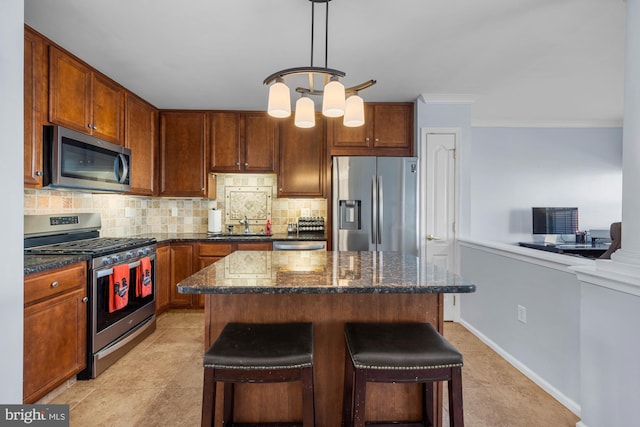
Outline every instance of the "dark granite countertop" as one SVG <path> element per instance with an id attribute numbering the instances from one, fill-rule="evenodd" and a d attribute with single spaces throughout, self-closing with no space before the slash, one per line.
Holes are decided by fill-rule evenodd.
<path id="1" fill-rule="evenodd" d="M 290 241 L 327 240 L 326 234 L 318 233 L 303 233 L 295 234 L 279 233 L 271 235 L 247 235 L 237 234 L 232 237 L 225 235 L 213 235 L 206 233 L 150 233 L 134 237 L 151 237 L 156 239 L 157 243 L 184 242 L 255 242 Z M 89 256 L 81 255 L 38 255 L 24 254 L 24 275 L 27 275 L 56 268 L 79 261 L 85 261 L 91 258 Z"/>
<path id="2" fill-rule="evenodd" d="M 25 254 L 24 259 L 24 276 L 57 268 L 72 264 L 81 261 L 86 261 L 90 259 L 90 257 L 86 255 L 33 255 Z"/>
<path id="3" fill-rule="evenodd" d="M 327 236 L 322 233 L 299 233 L 295 234 L 277 233 L 271 235 L 259 234 L 244 235 L 238 232 L 232 236 L 224 234 L 194 233 L 150 233 L 135 237 L 152 237 L 156 239 L 157 243 L 184 242 L 259 242 L 286 241 L 303 241 L 316 240 L 327 241 Z"/>
<path id="4" fill-rule="evenodd" d="M 178 283 L 178 292 L 186 294 L 238 294 L 337 293 L 466 293 L 475 292 L 475 285 L 469 281 L 434 265 L 422 262 L 419 257 L 395 252 L 361 252 L 293 251 L 276 252 L 264 251 L 237 251 Z"/>

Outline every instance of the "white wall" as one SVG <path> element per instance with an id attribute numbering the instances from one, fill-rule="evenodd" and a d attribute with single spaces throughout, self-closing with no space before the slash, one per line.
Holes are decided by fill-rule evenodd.
<path id="1" fill-rule="evenodd" d="M 23 162 L 23 111 L 23 41 L 24 5 L 23 0 L 0 0 L 0 127 L 2 134 L 0 141 L 0 151 L 3 161 L 0 171 L 4 200 L 3 207 L 0 211 L 0 221 L 3 225 L 0 265 L 2 276 L 0 283 L 0 325 L 2 325 L 2 350 L 0 354 L 0 403 L 7 404 L 22 403 L 23 297 L 23 258 L 22 251 L 16 248 L 23 248 Z"/>
<path id="2" fill-rule="evenodd" d="M 622 194 L 622 128 L 491 128 L 473 127 L 470 196 L 471 213 L 470 236 L 475 239 L 510 243 L 532 240 L 531 229 L 531 206 L 577 206 L 579 210 L 579 225 L 581 229 L 609 229 L 610 223 L 621 220 Z"/>
<path id="3" fill-rule="evenodd" d="M 575 413 L 580 413 L 580 284 L 570 266 L 578 263 L 593 264 L 590 260 L 578 260 L 572 257 L 503 244 L 489 244 L 472 241 L 461 241 L 460 245 L 461 275 L 475 283 L 478 289 L 475 293 L 461 295 L 462 322 L 490 346 Z M 518 304 L 526 308 L 526 324 L 518 320 Z"/>

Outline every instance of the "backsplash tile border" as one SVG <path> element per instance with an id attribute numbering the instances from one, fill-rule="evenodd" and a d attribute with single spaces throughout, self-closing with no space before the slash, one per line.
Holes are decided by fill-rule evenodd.
<path id="1" fill-rule="evenodd" d="M 37 214 L 97 212 L 102 216 L 101 237 L 115 237 L 130 236 L 151 233 L 207 233 L 208 211 L 212 206 L 222 210 L 222 217 L 225 222 L 225 207 L 224 198 L 226 186 L 241 187 L 272 186 L 271 220 L 273 233 L 283 233 L 287 231 L 287 223 L 296 221 L 302 214 L 302 209 L 309 210 L 309 216 L 320 216 L 326 218 L 327 208 L 327 199 L 277 199 L 277 180 L 275 175 L 267 174 L 256 175 L 250 174 L 219 174 L 217 181 L 217 199 L 179 198 L 163 198 L 110 194 L 90 193 L 78 191 L 64 191 L 49 189 L 24 189 L 24 214 L 30 215 Z M 262 231 L 264 224 L 251 225 L 251 231 Z M 240 224 L 234 224 L 238 230 Z M 225 229 L 227 224 L 222 224 Z"/>

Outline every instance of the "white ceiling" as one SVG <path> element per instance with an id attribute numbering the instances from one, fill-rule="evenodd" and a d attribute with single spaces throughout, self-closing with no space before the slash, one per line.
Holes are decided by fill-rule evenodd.
<path id="1" fill-rule="evenodd" d="M 427 99 L 473 99 L 472 116 L 473 124 L 620 125 L 623 115 L 625 1 L 619 0 L 334 0 L 330 2 L 328 67 L 346 71 L 345 86 L 351 86 L 373 78 L 379 83 L 361 94 L 366 101 L 412 101 L 422 94 Z M 196 109 L 266 109 L 268 88 L 261 83 L 265 77 L 280 69 L 310 65 L 311 1 L 302 0 L 25 0 L 26 23 L 159 108 Z M 316 65 L 324 65 L 324 23 L 316 24 Z M 316 18 L 324 20 L 324 4 L 316 5 Z"/>

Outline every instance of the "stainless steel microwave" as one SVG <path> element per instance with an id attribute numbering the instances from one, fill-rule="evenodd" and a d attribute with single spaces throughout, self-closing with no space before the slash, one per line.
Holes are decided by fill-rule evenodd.
<path id="1" fill-rule="evenodd" d="M 43 151 L 43 187 L 88 190 L 98 192 L 125 192 L 130 190 L 130 169 L 131 151 L 127 148 L 72 130 L 59 126 L 45 125 L 43 134 L 44 138 Z"/>

